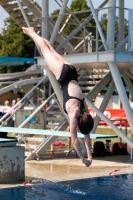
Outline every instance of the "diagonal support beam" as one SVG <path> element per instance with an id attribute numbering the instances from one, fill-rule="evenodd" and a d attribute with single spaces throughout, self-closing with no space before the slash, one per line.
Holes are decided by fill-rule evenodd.
<path id="1" fill-rule="evenodd" d="M 83 27 L 85 27 L 86 24 L 92 19 L 92 15 L 91 15 L 83 21 L 80 25 L 80 26 L 77 27 L 64 41 L 59 45 L 58 46 L 56 49 L 56 51 L 58 51 L 68 42 L 80 31 Z"/>
<path id="2" fill-rule="evenodd" d="M 122 40 L 119 45 L 115 48 L 115 52 L 116 52 L 122 49 L 127 42 L 128 42 L 128 37 L 130 36 L 128 36 Z"/>
<path id="3" fill-rule="evenodd" d="M 112 95 L 113 91 L 115 87 L 114 81 L 112 80 L 107 91 L 103 100 L 100 106 L 99 110 L 102 112 L 104 112 L 104 110 L 105 110 Z M 97 128 L 98 124 L 100 120 L 100 118 L 101 117 L 97 116 L 96 117 L 94 120 L 94 127 L 92 131 L 93 132 L 95 132 Z"/>
<path id="4" fill-rule="evenodd" d="M 128 71 L 124 71 L 124 72 L 127 76 L 133 80 L 133 74 L 132 74 Z"/>
<path id="5" fill-rule="evenodd" d="M 58 51 L 68 42 L 80 31 L 84 26 L 85 28 L 85 26 L 93 17 L 92 13 L 91 15 L 82 22 L 69 36 L 56 48 L 56 51 Z M 104 4 L 105 6 L 108 1 L 106 1 L 102 3 L 98 8 L 100 8 L 104 6 Z M 102 43 L 107 43 L 105 41 Z M 98 20 L 99 26 L 100 24 Z M 101 30 L 102 32 L 102 29 Z M 104 36 L 103 37 L 104 39 Z"/>
<path id="6" fill-rule="evenodd" d="M 108 119 L 107 119 L 103 113 L 98 109 L 87 99 L 86 98 L 87 105 L 90 106 L 93 111 L 97 113 L 96 114 L 108 124 L 117 134 L 133 148 L 133 142 L 130 140 L 132 139 L 130 139 L 117 127 Z"/>
<path id="7" fill-rule="evenodd" d="M 91 9 L 94 19 L 96 23 L 96 25 L 98 29 L 100 36 L 104 45 L 105 50 L 107 50 L 107 46 L 105 38 L 100 24 L 95 10 L 91 0 L 88 0 L 89 5 Z"/>
<path id="8" fill-rule="evenodd" d="M 19 8 L 20 9 L 25 20 L 28 27 L 30 27 L 30 23 L 28 19 L 26 13 L 25 15 L 25 10 L 24 12 L 21 2 L 20 4 L 20 0 L 16 0 L 18 4 Z"/>
<path id="9" fill-rule="evenodd" d="M 86 97 L 87 98 L 90 100 L 91 100 L 96 97 L 99 92 L 112 80 L 111 72 L 109 72 L 104 76 L 105 77 L 101 79 L 101 81 L 96 84 L 94 88 L 90 91 Z"/>
<path id="10" fill-rule="evenodd" d="M 132 121 L 133 117 L 133 113 L 129 104 L 129 102 L 124 86 L 122 81 L 121 78 L 118 68 L 115 62 L 110 62 L 108 63 L 112 76 L 114 81 L 119 94 L 120 98 L 126 114 L 128 120 L 132 131 L 133 133 L 133 125 Z"/>
<path id="11" fill-rule="evenodd" d="M 60 10 L 59 15 L 55 24 L 52 34 L 50 40 L 50 42 L 53 46 L 54 43 L 59 30 L 61 22 L 62 22 L 63 15 L 61 14 L 64 14 L 65 11 L 69 0 L 64 0 L 62 4 L 62 6 Z"/>
<path id="12" fill-rule="evenodd" d="M 133 97 L 133 85 L 130 79 L 126 73 L 124 71 L 123 73 L 123 78 L 126 84 L 128 89 L 129 89 L 130 92 L 132 97 Z"/>

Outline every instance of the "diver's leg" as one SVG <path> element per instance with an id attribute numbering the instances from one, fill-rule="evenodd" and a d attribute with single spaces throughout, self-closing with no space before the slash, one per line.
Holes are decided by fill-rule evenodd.
<path id="1" fill-rule="evenodd" d="M 46 62 L 49 68 L 55 76 L 57 80 L 59 79 L 62 69 L 62 68 L 64 64 L 63 60 L 61 60 L 51 51 L 51 47 L 46 43 L 45 39 L 40 36 L 37 34 L 35 32 L 33 27 L 29 28 L 22 27 L 23 31 L 23 32 L 33 39 L 34 41 L 38 46 L 41 50 L 42 54 L 43 55 Z"/>
<path id="2" fill-rule="evenodd" d="M 43 38 L 46 43 L 50 49 L 53 54 L 61 61 L 65 64 L 72 65 L 71 63 L 70 63 L 59 54 L 57 53 L 49 41 Z"/>

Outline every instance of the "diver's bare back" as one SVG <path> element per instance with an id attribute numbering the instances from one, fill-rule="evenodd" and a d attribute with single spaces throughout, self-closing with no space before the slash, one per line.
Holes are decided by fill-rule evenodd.
<path id="1" fill-rule="evenodd" d="M 73 80 L 69 82 L 68 87 L 68 94 L 73 97 L 77 97 L 77 98 L 82 100 L 84 98 L 84 94 L 82 92 L 80 87 L 76 81 L 74 80 Z M 78 106 L 79 108 L 80 106 L 80 102 L 76 99 L 71 99 L 67 101 L 65 107 L 66 105 L 66 110 L 68 111 L 70 107 L 71 109 L 74 104 Z"/>

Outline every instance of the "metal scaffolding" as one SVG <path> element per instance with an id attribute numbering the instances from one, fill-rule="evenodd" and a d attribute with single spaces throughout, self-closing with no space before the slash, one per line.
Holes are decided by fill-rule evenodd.
<path id="1" fill-rule="evenodd" d="M 102 119 L 124 140 L 133 148 L 133 142 L 107 118 L 105 117 L 103 113 L 109 101 L 114 88 L 115 86 L 118 92 L 129 123 L 133 134 L 133 125 L 132 121 L 133 117 L 133 113 L 130 107 L 128 98 L 127 97 L 125 87 L 123 83 L 122 78 L 124 79 L 125 83 L 131 94 L 133 94 L 132 90 L 133 86 L 132 82 L 133 78 L 131 70 L 133 63 L 133 58 L 132 54 L 126 46 L 130 46 L 130 40 L 129 36 L 124 37 L 124 12 L 128 10 L 124 6 L 124 0 L 106 0 L 96 9 L 94 8 L 93 3 L 96 0 L 88 0 L 87 2 L 90 8 L 89 10 L 73 12 L 67 7 L 68 3 L 68 0 L 61 1 L 57 0 L 59 6 L 60 4 L 59 14 L 51 16 L 49 14 L 49 0 L 42 0 L 42 8 L 37 3 L 30 0 L 24 0 L 22 1 L 18 0 L 11 5 L 8 0 L 4 1 L 0 1 L 1 6 L 11 15 L 20 26 L 35 26 L 36 31 L 40 31 L 42 36 L 49 40 L 58 52 L 62 54 L 65 58 L 77 68 L 77 70 L 82 69 L 90 71 L 95 69 L 100 70 L 108 70 L 108 74 L 102 78 L 100 82 L 98 82 L 86 96 L 87 104 L 96 112 L 97 116 L 95 120 L 95 125 L 94 130 L 96 130 L 99 120 Z M 62 94 L 59 86 L 54 76 L 47 68 L 44 58 L 41 56 L 37 58 L 38 64 L 45 67 L 48 77 L 60 103 L 62 106 Z M 91 102 L 97 95 L 108 83 L 109 89 L 99 109 L 96 108 Z M 104 33 L 99 21 L 99 11 L 104 9 L 108 12 L 107 17 L 108 21 L 107 28 L 107 37 Z M 88 28 L 90 20 L 95 20 L 95 35 L 91 35 Z M 65 35 L 64 29 L 70 24 L 76 27 L 69 35 Z M 15 14 L 16 11 L 10 12 L 10 9 L 13 5 L 19 8 L 20 15 L 18 19 Z M 82 13 L 88 13 L 88 16 L 81 22 L 78 17 L 76 17 Z M 116 10 L 118 8 L 118 30 L 115 30 Z M 89 53 L 85 49 L 85 45 L 89 46 Z M 118 1 L 118 6 L 116 6 L 117 1 Z M 75 46 L 75 41 L 77 42 Z"/>

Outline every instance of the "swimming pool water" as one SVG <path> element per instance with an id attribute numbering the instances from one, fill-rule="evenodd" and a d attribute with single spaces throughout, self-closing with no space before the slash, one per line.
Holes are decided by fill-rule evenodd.
<path id="1" fill-rule="evenodd" d="M 75 180 L 66 181 L 58 182 L 43 181 L 43 183 L 35 184 L 29 187 L 25 186 L 9 188 L 0 189 L 0 200 L 87 200 L 120 200 L 133 200 L 133 174 L 124 174 L 122 175 L 109 176 L 103 177 L 91 178 Z"/>

